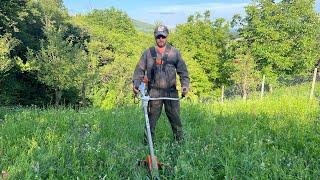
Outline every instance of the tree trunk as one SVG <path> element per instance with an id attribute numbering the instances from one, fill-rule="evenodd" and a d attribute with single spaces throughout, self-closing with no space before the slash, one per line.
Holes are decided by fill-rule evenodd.
<path id="1" fill-rule="evenodd" d="M 247 84 L 247 75 L 245 75 L 244 78 L 242 85 L 243 100 L 246 100 L 247 98 L 247 93 L 248 95 L 247 89 L 248 91 Z"/>
<path id="2" fill-rule="evenodd" d="M 263 78 L 261 86 L 261 91 L 260 98 L 263 98 L 264 93 L 265 81 L 265 75 L 263 75 Z"/>
<path id="3" fill-rule="evenodd" d="M 316 80 L 317 72 L 317 68 L 315 68 L 314 71 L 313 79 L 312 84 L 310 95 L 310 99 L 312 99 L 314 95 L 314 92 Z"/>
<path id="4" fill-rule="evenodd" d="M 221 102 L 225 101 L 224 100 L 224 85 L 222 85 L 221 94 Z"/>
<path id="5" fill-rule="evenodd" d="M 80 106 L 84 106 L 82 107 L 86 106 L 86 85 L 85 81 L 83 81 L 81 90 L 82 98 L 81 103 L 80 101 Z"/>
<path id="6" fill-rule="evenodd" d="M 57 107 L 59 105 L 62 95 L 62 91 L 57 88 L 55 90 L 55 106 Z"/>
<path id="7" fill-rule="evenodd" d="M 243 99 L 244 100 L 248 99 L 247 98 L 247 90 L 246 83 L 245 81 L 242 85 Z"/>

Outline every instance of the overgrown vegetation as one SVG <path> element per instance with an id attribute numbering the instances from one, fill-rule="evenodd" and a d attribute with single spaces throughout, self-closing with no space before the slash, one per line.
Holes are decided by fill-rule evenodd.
<path id="1" fill-rule="evenodd" d="M 86 14 L 70 16 L 64 6 L 62 0 L 26 0 L 20 1 L 3 1 L 0 6 L 0 44 L 4 44 L 0 50 L 0 104 L 13 105 L 17 104 L 26 105 L 69 104 L 79 106 L 91 105 L 108 108 L 130 103 L 131 76 L 134 68 L 143 50 L 155 43 L 151 31 L 152 25 L 143 24 L 131 19 L 126 13 L 114 8 L 99 10 L 94 10 Z M 221 87 L 236 86 L 241 87 L 241 93 L 245 98 L 255 91 L 262 75 L 267 75 L 267 84 L 273 87 L 277 86 L 279 78 L 291 78 L 309 75 L 316 66 L 319 59 L 319 14 L 314 11 L 315 1 L 311 0 L 274 2 L 263 0 L 259 0 L 252 3 L 246 7 L 246 14 L 242 17 L 235 15 L 231 22 L 219 18 L 212 20 L 209 10 L 203 14 L 197 13 L 189 17 L 187 23 L 179 25 L 170 33 L 169 42 L 180 50 L 189 68 L 191 79 L 191 91 L 188 96 L 194 100 L 215 99 L 219 96 Z M 138 31 L 141 26 L 149 33 Z M 237 29 L 237 33 L 232 33 L 232 29 Z M 141 24 L 137 29 L 136 24 Z"/>
<path id="2" fill-rule="evenodd" d="M 182 101 L 182 116 L 186 137 L 185 144 L 177 144 L 173 142 L 170 127 L 165 117 L 161 117 L 156 130 L 155 145 L 156 154 L 161 162 L 166 164 L 165 169 L 160 172 L 162 179 L 235 179 L 251 178 L 268 179 L 316 179 L 320 174 L 319 161 L 320 149 L 318 145 L 320 141 L 319 104 L 302 95 L 291 94 L 283 95 L 279 92 L 264 98 L 263 100 L 232 101 L 223 103 L 203 104 Z M 41 109 L 35 107 L 25 108 L 0 108 L 0 148 L 1 160 L 0 169 L 8 173 L 10 178 L 14 179 L 55 178 L 71 178 L 116 179 L 120 178 L 145 179 L 147 174 L 146 168 L 137 166 L 138 159 L 144 159 L 148 152 L 148 147 L 143 144 L 143 133 L 144 121 L 141 107 L 135 106 L 127 106 L 108 110 L 88 109 L 75 110 L 70 108 L 52 109 Z M 287 88 L 284 92 L 290 92 Z"/>

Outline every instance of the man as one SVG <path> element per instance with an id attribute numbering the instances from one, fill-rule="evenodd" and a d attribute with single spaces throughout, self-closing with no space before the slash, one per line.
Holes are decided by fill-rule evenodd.
<path id="1" fill-rule="evenodd" d="M 178 98 L 178 92 L 176 88 L 176 74 L 180 75 L 180 80 L 182 88 L 182 96 L 186 95 L 189 89 L 189 77 L 186 65 L 179 51 L 167 43 L 169 32 L 167 27 L 162 25 L 155 28 L 154 35 L 157 46 L 148 48 L 142 55 L 137 65 L 133 75 L 133 91 L 135 94 L 139 93 L 138 87 L 143 78 L 146 76 L 148 83 L 148 92 L 151 97 L 165 97 Z M 152 137 L 154 137 L 156 123 L 161 114 L 163 103 L 164 105 L 166 114 L 170 122 L 175 140 L 179 141 L 183 140 L 183 131 L 180 116 L 180 105 L 179 101 L 169 100 L 158 100 L 154 101 L 149 101 L 148 108 L 148 115 Z"/>

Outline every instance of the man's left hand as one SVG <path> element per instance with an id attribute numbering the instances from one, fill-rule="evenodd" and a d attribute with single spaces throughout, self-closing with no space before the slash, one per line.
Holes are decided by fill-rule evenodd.
<path id="1" fill-rule="evenodd" d="M 188 88 L 186 87 L 182 87 L 182 97 L 185 97 L 188 92 Z"/>

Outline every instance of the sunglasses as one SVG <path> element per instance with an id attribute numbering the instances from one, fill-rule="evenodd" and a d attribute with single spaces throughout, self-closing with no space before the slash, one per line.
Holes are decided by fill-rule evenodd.
<path id="1" fill-rule="evenodd" d="M 155 38 L 157 39 L 161 39 L 159 38 L 166 39 L 166 37 L 162 35 L 160 35 Z"/>

